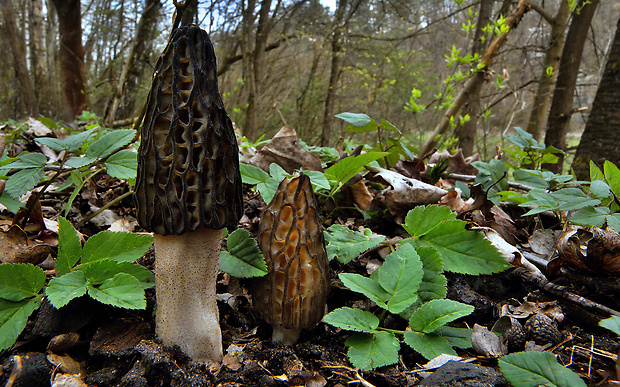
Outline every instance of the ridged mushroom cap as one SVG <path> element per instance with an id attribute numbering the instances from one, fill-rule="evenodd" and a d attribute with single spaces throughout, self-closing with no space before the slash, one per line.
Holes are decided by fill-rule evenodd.
<path id="1" fill-rule="evenodd" d="M 281 182 L 275 195 L 270 203 L 262 212 L 259 227 L 258 245 L 265 258 L 269 272 L 266 276 L 255 281 L 253 300 L 266 320 L 274 326 L 280 326 L 286 329 L 298 329 L 312 327 L 321 320 L 324 314 L 329 285 L 329 269 L 322 228 L 317 211 L 317 203 L 311 186 L 310 179 L 307 175 L 302 174 L 291 179 L 286 178 Z"/>
<path id="2" fill-rule="evenodd" d="M 218 88 L 215 53 L 207 32 L 194 25 L 188 25 L 175 30 L 157 63 L 147 101 L 145 116 L 141 129 L 141 142 L 138 154 L 138 165 L 135 195 L 138 222 L 143 228 L 161 235 L 178 235 L 201 228 L 220 229 L 224 227 L 235 227 L 243 213 L 238 148 L 231 121 L 225 110 Z"/>

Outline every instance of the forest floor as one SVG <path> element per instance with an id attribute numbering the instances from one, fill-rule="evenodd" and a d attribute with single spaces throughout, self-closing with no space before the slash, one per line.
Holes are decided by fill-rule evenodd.
<path id="1" fill-rule="evenodd" d="M 40 309 L 34 313 L 14 346 L 0 353 L 0 384 L 8 386 L 43 386 L 62 378 L 73 379 L 74 385 L 107 386 L 410 386 L 416 385 L 489 386 L 509 385 L 499 371 L 497 357 L 482 356 L 472 349 L 456 349 L 462 360 L 453 371 L 424 365 L 429 362 L 406 345 L 401 346 L 399 363 L 367 372 L 354 368 L 349 361 L 345 344 L 348 333 L 321 322 L 314 329 L 302 332 L 299 342 L 291 347 L 270 341 L 271 329 L 252 306 L 248 280 L 240 280 L 220 272 L 218 283 L 219 306 L 225 356 L 222 364 L 195 363 L 174 348 L 165 348 L 156 339 L 154 323 L 154 289 L 147 289 L 147 310 L 131 311 L 100 304 L 88 297 L 78 298 L 59 310 L 44 301 Z M 539 345 L 536 349 L 551 351 L 558 357 L 558 361 L 580 375 L 590 385 L 617 385 L 616 365 L 620 342 L 612 333 L 599 327 L 597 322 L 606 317 L 524 280 L 512 268 L 502 273 L 484 276 L 471 276 L 446 273 L 448 280 L 448 298 L 475 306 L 473 314 L 459 320 L 457 326 L 470 328 L 477 324 L 491 329 L 506 305 L 532 305 L 542 308 L 560 310 L 563 317 L 557 326 L 562 336 L 559 342 Z M 335 259 L 330 262 L 332 288 L 328 300 L 328 310 L 346 306 L 373 310 L 373 306 L 365 297 L 342 286 L 336 274 L 346 271 L 367 274 L 369 263 L 383 261 L 376 250 L 344 266 Z M 617 306 L 616 293 L 606 294 L 593 284 L 618 280 L 567 270 L 550 279 L 556 284 L 565 286 L 564 292 L 571 292 L 613 308 Z M 91 207 L 127 191 L 127 184 L 112 180 L 99 179 L 97 184 L 89 183 L 76 200 L 67 218 L 75 225 L 91 211 Z M 329 218 L 323 217 L 325 225 L 340 223 L 355 227 L 363 226 L 390 238 L 402 236 L 405 231 L 388 215 L 376 215 L 364 220 L 359 211 L 332 211 Z M 254 236 L 264 202 L 247 185 L 244 190 L 246 226 Z M 111 209 L 130 231 L 140 231 L 135 222 L 132 198 L 128 196 Z M 41 199 L 42 217 L 52 219 L 62 212 L 63 199 L 55 195 L 44 195 Z M 105 222 L 97 224 L 88 222 L 77 230 L 88 237 L 107 228 L 110 224 Z M 152 271 L 155 263 L 152 248 L 138 263 Z M 395 329 L 406 329 L 407 323 L 394 318 L 384 323 Z M 425 379 L 434 372 L 444 379 Z M 39 230 L 32 229 L 30 235 L 36 235 Z"/>

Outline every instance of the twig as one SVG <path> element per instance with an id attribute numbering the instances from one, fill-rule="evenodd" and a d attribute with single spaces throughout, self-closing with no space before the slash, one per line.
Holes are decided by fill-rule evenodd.
<path id="1" fill-rule="evenodd" d="M 105 210 L 134 193 L 133 192 L 132 190 L 129 191 L 121 195 L 115 199 L 107 203 L 103 206 L 97 210 L 93 212 L 76 224 L 76 227 L 80 227 Z"/>
<path id="2" fill-rule="evenodd" d="M 535 276 L 524 268 L 516 268 L 511 274 L 525 282 L 532 284 L 559 298 L 572 302 L 582 307 L 587 310 L 616 316 L 620 316 L 620 312 L 585 298 L 574 293 L 568 291 L 566 286 L 562 286 Z"/>

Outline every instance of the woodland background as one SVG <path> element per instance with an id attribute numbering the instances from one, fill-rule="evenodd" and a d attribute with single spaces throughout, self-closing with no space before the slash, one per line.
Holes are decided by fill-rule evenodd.
<path id="1" fill-rule="evenodd" d="M 478 151 L 484 160 L 494 156 L 503 135 L 517 125 L 547 144 L 574 153 L 592 110 L 601 109 L 607 118 L 589 124 L 592 139 L 580 146 L 578 160 L 573 165 L 577 173 L 586 159 L 620 161 L 620 113 L 615 113 L 620 99 L 618 62 L 606 59 L 616 51 L 615 61 L 620 60 L 620 38 L 614 36 L 620 13 L 620 1 L 532 0 L 518 26 L 502 32 L 503 20 L 517 9 L 517 1 L 337 0 L 333 11 L 316 0 L 187 0 L 182 22 L 195 22 L 210 33 L 218 58 L 220 89 L 228 112 L 240 133 L 253 141 L 263 134 L 270 138 L 283 124 L 295 128 L 300 138 L 310 145 L 336 146 L 340 139 L 358 135 L 357 141 L 371 143 L 375 139 L 343 131 L 347 123 L 333 116 L 342 112 L 365 113 L 376 120 L 386 119 L 402 132 L 398 140 L 424 153 L 433 147 L 453 149 L 462 148 L 466 157 Z M 161 0 L 0 0 L 0 30 L 5 38 L 0 40 L 0 122 L 10 123 L 28 116 L 42 116 L 71 122 L 84 110 L 95 114 L 106 127 L 130 127 L 139 119 L 148 91 L 155 63 L 169 36 L 175 5 Z M 493 38 L 504 33 L 508 38 L 486 68 L 473 72 L 479 62 L 473 55 L 483 56 Z M 454 122 L 442 137 L 432 138 L 431 132 L 453 114 Z M 597 102 L 593 101 L 604 73 L 610 78 L 600 86 L 611 90 Z M 474 84 L 460 101 L 457 97 L 469 78 Z M 451 112 L 457 101 L 456 115 Z"/>

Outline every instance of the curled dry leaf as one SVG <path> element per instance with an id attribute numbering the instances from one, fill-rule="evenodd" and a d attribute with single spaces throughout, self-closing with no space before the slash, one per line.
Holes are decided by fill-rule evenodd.
<path id="1" fill-rule="evenodd" d="M 488 357 L 498 357 L 507 354 L 507 347 L 495 333 L 490 331 L 485 327 L 475 323 L 471 337 L 472 343 L 472 348 L 479 354 Z"/>
<path id="2" fill-rule="evenodd" d="M 471 202 L 467 201 L 467 202 L 462 199 L 459 190 L 453 190 L 444 195 L 441 199 L 439 204 L 447 206 L 453 211 L 459 213 L 466 211 L 470 208 Z"/>
<path id="3" fill-rule="evenodd" d="M 379 178 L 391 186 L 381 192 L 388 210 L 395 218 L 395 222 L 402 222 L 408 211 L 417 205 L 432 204 L 438 203 L 442 196 L 446 195 L 448 191 L 415 179 L 408 178 L 399 173 L 381 168 L 373 167 L 366 167 L 370 170 L 375 173 L 375 179 Z"/>
<path id="4" fill-rule="evenodd" d="M 353 201 L 361 210 L 365 211 L 369 209 L 373 198 L 363 180 L 359 180 L 354 184 L 346 187 L 351 193 Z"/>
<path id="5" fill-rule="evenodd" d="M 285 126 L 280 129 L 280 130 L 256 155 L 249 160 L 249 163 L 268 172 L 271 163 L 275 163 L 279 165 L 289 173 L 293 173 L 294 170 L 300 169 L 322 171 L 321 162 L 319 158 L 301 147 L 295 129 Z"/>
<path id="6" fill-rule="evenodd" d="M 51 253 L 51 249 L 49 245 L 29 240 L 25 232 L 18 226 L 14 225 L 9 228 L 8 231 L 0 230 L 0 263 L 29 263 L 37 265 L 45 260 L 47 256 Z"/>
<path id="7" fill-rule="evenodd" d="M 547 316 L 558 323 L 564 321 L 564 315 L 560 306 L 558 305 L 556 300 L 553 301 L 541 302 L 530 301 L 526 299 L 521 303 L 517 302 L 513 305 L 507 304 L 502 305 L 500 309 L 500 316 L 506 316 L 521 319 L 526 319 L 535 314 L 543 314 Z"/>
<path id="8" fill-rule="evenodd" d="M 601 275 L 620 275 L 620 234 L 611 229 L 603 229 L 596 227 L 592 227 L 588 229 L 578 229 L 572 228 L 565 231 L 558 240 L 557 248 L 558 256 L 559 257 L 550 262 L 550 270 L 556 271 L 559 267 L 563 265 Z"/>

